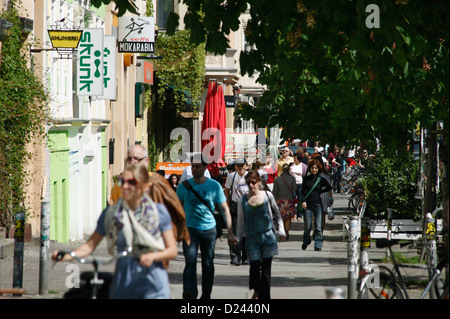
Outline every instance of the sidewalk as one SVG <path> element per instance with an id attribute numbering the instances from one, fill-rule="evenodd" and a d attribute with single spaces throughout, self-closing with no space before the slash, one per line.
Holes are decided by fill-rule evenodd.
<path id="1" fill-rule="evenodd" d="M 347 261 L 347 242 L 343 241 L 342 230 L 343 218 L 347 216 L 347 196 L 334 194 L 336 217 L 333 221 L 327 221 L 324 233 L 324 244 L 321 252 L 315 251 L 312 243 L 305 252 L 301 249 L 303 229 L 303 222 L 293 222 L 289 240 L 278 244 L 279 255 L 274 257 L 272 265 L 272 283 L 271 294 L 273 299 L 326 299 L 326 288 L 343 288 L 347 298 L 347 280 L 348 276 Z M 244 299 L 251 298 L 252 292 L 248 290 L 249 266 L 244 265 L 238 266 L 231 265 L 225 233 L 222 239 L 217 241 L 215 259 L 215 279 L 212 295 L 212 299 Z M 23 288 L 28 292 L 24 297 L 35 298 L 61 298 L 66 290 L 66 280 L 73 272 L 73 264 L 58 263 L 52 268 L 50 263 L 48 288 L 50 293 L 45 296 L 39 296 L 39 259 L 40 249 L 39 240 L 35 239 L 25 245 L 23 272 Z M 172 298 L 181 300 L 182 292 L 182 274 L 184 267 L 184 260 L 181 243 L 178 247 L 179 254 L 170 264 L 169 271 Z M 9 256 L 0 260 L 0 288 L 11 288 L 13 275 L 13 253 Z M 52 242 L 50 246 L 50 253 L 57 249 L 71 251 L 85 241 L 76 241 L 63 244 Z M 94 255 L 100 259 L 108 259 L 108 254 L 106 248 L 106 241 L 102 241 Z M 198 275 L 199 289 L 201 292 L 201 265 L 199 260 L 197 269 Z M 113 271 L 114 265 L 100 266 L 100 271 Z M 92 270 L 92 266 L 78 264 L 80 271 Z"/>

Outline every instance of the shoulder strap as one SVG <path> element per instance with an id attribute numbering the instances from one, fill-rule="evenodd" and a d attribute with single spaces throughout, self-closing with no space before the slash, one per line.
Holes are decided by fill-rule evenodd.
<path id="1" fill-rule="evenodd" d="M 181 183 L 186 187 L 186 189 L 192 192 L 199 200 L 202 203 L 214 214 L 214 212 L 211 208 L 207 201 L 201 197 L 200 196 L 193 188 L 191 184 L 190 184 L 188 180 L 186 180 Z"/>
<path id="2" fill-rule="evenodd" d="M 281 176 L 285 184 L 289 189 L 292 193 L 293 192 L 292 188 L 287 184 L 284 178 L 284 176 Z"/>
<path id="3" fill-rule="evenodd" d="M 230 203 L 232 201 L 233 189 L 234 189 L 233 185 L 234 187 L 234 182 L 236 175 L 237 174 L 238 174 L 236 170 L 235 173 L 233 177 L 232 182 L 230 187 L 231 187 L 230 199 Z"/>
<path id="4" fill-rule="evenodd" d="M 315 188 L 320 181 L 321 179 L 321 177 L 319 176 L 316 181 L 312 188 L 310 190 L 305 197 L 305 199 L 308 197 Z"/>

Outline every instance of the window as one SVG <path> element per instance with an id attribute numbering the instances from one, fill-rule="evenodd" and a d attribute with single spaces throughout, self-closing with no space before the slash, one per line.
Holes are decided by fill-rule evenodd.
<path id="1" fill-rule="evenodd" d="M 157 25 L 159 29 L 165 29 L 167 28 L 167 24 L 169 13 L 174 11 L 174 1 L 172 0 L 157 0 Z"/>

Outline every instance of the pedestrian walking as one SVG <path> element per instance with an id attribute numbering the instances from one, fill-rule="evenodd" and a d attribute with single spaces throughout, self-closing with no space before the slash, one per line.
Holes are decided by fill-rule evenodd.
<path id="1" fill-rule="evenodd" d="M 159 203 L 164 205 L 170 214 L 172 222 L 172 228 L 175 240 L 178 242 L 185 241 L 190 245 L 190 240 L 189 233 L 187 228 L 185 211 L 177 195 L 177 194 L 167 180 L 159 174 L 153 174 L 150 179 L 147 191 L 150 197 L 155 203 Z M 169 267 L 169 260 L 164 262 L 166 269 Z"/>
<path id="2" fill-rule="evenodd" d="M 344 168 L 345 160 L 344 155 L 344 151 L 341 147 L 338 152 L 336 156 L 333 160 L 334 165 L 335 163 L 336 170 L 334 175 L 333 188 L 334 192 L 340 193 L 341 191 L 342 176 Z"/>
<path id="3" fill-rule="evenodd" d="M 289 238 L 289 231 L 291 226 L 292 220 L 296 215 L 296 205 L 295 200 L 297 187 L 295 178 L 289 174 L 289 164 L 283 164 L 283 173 L 275 180 L 274 185 L 273 194 L 277 204 L 284 223 L 284 227 L 286 234 L 288 240 Z"/>
<path id="4" fill-rule="evenodd" d="M 189 234 L 187 230 L 185 214 L 184 210 L 175 192 L 163 175 L 159 174 L 148 173 L 150 180 L 147 191 L 153 201 L 165 205 L 171 217 L 172 223 L 172 228 L 174 232 L 174 236 L 177 241 L 185 240 L 189 242 Z M 127 166 L 134 165 L 138 165 L 147 169 L 149 164 L 149 160 L 147 151 L 141 144 L 135 144 L 128 148 L 126 162 Z M 111 201 L 113 205 L 122 195 L 118 181 L 113 186 L 111 193 Z M 168 267 L 168 261 L 166 261 L 164 266 Z"/>
<path id="5" fill-rule="evenodd" d="M 314 248 L 317 252 L 322 250 L 323 240 L 322 227 L 323 209 L 320 194 L 325 192 L 329 192 L 332 188 L 328 181 L 320 176 L 319 172 L 323 169 L 323 166 L 317 158 L 313 158 L 308 164 L 308 171 L 310 174 L 305 177 L 303 182 L 301 196 L 302 207 L 304 211 L 304 229 L 302 249 L 306 250 L 308 245 L 311 243 L 311 238 L 310 234 L 314 217 L 314 231 L 313 235 L 314 239 Z"/>
<path id="6" fill-rule="evenodd" d="M 264 168 L 263 168 L 267 175 L 267 177 L 266 184 L 270 191 L 273 191 L 273 183 L 277 176 L 277 170 L 270 153 L 267 153 Z"/>
<path id="7" fill-rule="evenodd" d="M 245 177 L 247 173 L 247 162 L 245 158 L 238 158 L 235 162 L 235 172 L 229 174 L 225 183 L 225 193 L 230 210 L 232 220 L 233 232 L 236 233 L 238 200 L 242 196 L 248 193 L 248 185 L 246 184 Z M 230 246 L 230 264 L 238 266 L 241 264 L 248 264 L 248 261 L 245 246 L 245 237 L 235 246 Z"/>
<path id="8" fill-rule="evenodd" d="M 248 194 L 243 195 L 239 200 L 238 207 L 237 239 L 241 240 L 245 233 L 246 239 L 245 243 L 250 264 L 249 281 L 249 289 L 254 289 L 253 299 L 270 299 L 271 275 L 271 266 L 273 256 L 278 254 L 277 241 L 274 229 L 278 227 L 281 241 L 286 239 L 281 216 L 275 203 L 274 198 L 270 191 L 265 191 L 261 189 L 261 178 L 257 171 L 251 170 L 245 177 L 249 190 Z M 275 228 L 274 224 L 278 225 Z"/>
<path id="9" fill-rule="evenodd" d="M 148 154 L 146 150 L 142 145 L 138 144 L 134 144 L 128 148 L 127 152 L 127 156 L 125 160 L 126 166 L 133 164 L 137 165 L 141 165 L 148 169 L 149 161 Z M 111 193 L 111 197 L 110 199 L 112 205 L 121 197 L 121 188 L 116 181 L 112 188 Z"/>
<path id="10" fill-rule="evenodd" d="M 183 299 L 196 299 L 198 295 L 197 282 L 197 262 L 198 250 L 200 247 L 202 268 L 202 290 L 201 299 L 210 299 L 214 280 L 214 253 L 217 234 L 215 217 L 212 211 L 217 203 L 224 214 L 228 231 L 228 244 L 233 245 L 237 244 L 237 240 L 234 234 L 232 227 L 231 217 L 224 193 L 220 184 L 216 181 L 210 178 L 205 177 L 204 173 L 207 168 L 207 164 L 201 158 L 201 162 L 194 162 L 192 165 L 192 171 L 193 177 L 187 180 L 192 189 L 190 191 L 182 182 L 177 189 L 177 194 L 183 206 L 186 213 L 186 220 L 191 242 L 190 245 L 185 241 L 183 241 L 183 252 L 185 259 L 185 267 L 183 273 Z"/>
<path id="11" fill-rule="evenodd" d="M 289 147 L 284 147 L 281 152 L 281 157 L 277 160 L 276 164 L 277 170 L 277 176 L 281 176 L 283 173 L 283 165 L 292 163 L 294 161 L 292 157 L 289 155 L 291 155 L 291 151 Z"/>
<path id="12" fill-rule="evenodd" d="M 332 206 L 333 199 L 332 194 L 332 190 L 328 190 L 330 191 L 322 192 L 320 195 L 322 207 L 323 215 L 322 213 L 321 225 L 322 235 L 325 229 L 326 219 L 328 207 Z M 322 167 L 319 171 L 319 175 L 322 179 L 326 179 L 326 180 L 330 185 L 331 187 L 332 183 L 331 178 L 332 178 L 327 167 L 323 161 L 322 157 L 315 158 L 319 161 L 322 166 Z"/>
<path id="13" fill-rule="evenodd" d="M 156 203 L 146 194 L 149 178 L 147 169 L 141 165 L 130 165 L 125 170 L 119 180 L 122 195 L 115 204 L 102 211 L 98 220 L 96 229 L 87 241 L 72 252 L 63 256 L 62 261 L 68 261 L 73 260 L 73 255 L 79 258 L 83 258 L 93 253 L 103 237 L 107 237 L 109 253 L 113 254 L 115 249 L 120 252 L 132 247 L 132 255 L 119 258 L 116 263 L 115 270 L 110 290 L 110 298 L 131 299 L 165 299 L 170 298 L 170 288 L 168 274 L 162 262 L 175 258 L 177 254 L 176 243 L 173 234 L 170 215 L 164 205 Z M 149 240 L 136 243 L 135 232 L 144 232 Z M 58 250 L 51 255 L 53 260 L 57 262 Z"/>
<path id="14" fill-rule="evenodd" d="M 180 176 L 176 174 L 171 174 L 168 179 L 169 183 L 174 191 L 176 191 L 176 189 L 180 182 Z"/>
<path id="15" fill-rule="evenodd" d="M 307 167 L 307 165 L 302 162 L 302 155 L 301 153 L 297 153 L 295 154 L 294 155 L 294 163 L 291 164 L 289 170 L 290 175 L 292 175 L 295 179 L 295 180 L 297 187 L 296 195 L 297 205 L 296 210 L 297 216 L 297 220 L 301 222 L 303 215 L 302 213 L 300 200 L 302 187 L 303 179 L 306 175 Z"/>

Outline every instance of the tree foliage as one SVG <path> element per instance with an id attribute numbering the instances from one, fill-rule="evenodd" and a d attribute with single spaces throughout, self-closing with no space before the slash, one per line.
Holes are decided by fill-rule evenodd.
<path id="1" fill-rule="evenodd" d="M 245 29 L 246 40 L 257 48 L 248 52 L 241 52 L 240 60 L 241 72 L 251 74 L 259 72 L 259 82 L 269 87 L 258 107 L 243 109 L 242 115 L 255 119 L 259 125 L 281 124 L 285 137 L 295 136 L 305 138 L 316 137 L 339 143 L 354 139 L 374 142 L 377 137 L 388 148 L 397 149 L 406 144 L 412 130 L 418 124 L 429 128 L 437 119 L 448 123 L 448 92 L 449 82 L 448 69 L 448 1 L 438 0 L 369 1 L 379 7 L 380 28 L 368 28 L 366 21 L 373 12 L 366 12 L 368 2 L 361 0 L 340 0 L 336 1 L 316 0 L 288 0 L 275 3 L 267 0 L 238 0 L 222 1 L 184 0 L 189 9 L 184 19 L 186 27 L 191 30 L 191 41 L 198 43 L 206 40 L 207 51 L 223 54 L 228 46 L 227 35 L 238 28 L 240 15 L 248 10 L 250 17 Z M 171 31 L 177 26 L 176 19 L 172 19 Z"/>
<path id="2" fill-rule="evenodd" d="M 392 214 L 391 218 L 395 218 L 419 220 L 422 216 L 421 199 L 416 197 L 417 189 L 417 183 L 419 175 L 419 162 L 415 160 L 410 154 L 405 153 L 395 157 L 379 152 L 376 157 L 370 159 L 366 166 L 365 173 L 361 179 L 363 185 L 366 192 L 367 208 L 366 206 L 365 216 L 375 219 L 386 219 L 388 214 L 388 209 L 392 209 Z"/>
<path id="3" fill-rule="evenodd" d="M 185 30 L 170 36 L 164 33 L 159 34 L 155 45 L 157 54 L 164 57 L 160 60 L 156 60 L 155 64 L 156 72 L 156 76 L 159 80 L 158 85 L 158 92 L 160 100 L 160 105 L 164 105 L 164 100 L 167 94 L 172 94 L 170 88 L 174 88 L 173 93 L 175 100 L 176 107 L 181 111 L 185 108 L 186 99 L 188 95 L 194 105 L 198 105 L 203 91 L 203 80 L 205 72 L 205 51 L 204 44 L 194 45 L 189 42 L 190 32 Z"/>
<path id="4" fill-rule="evenodd" d="M 29 48 L 24 45 L 26 37 L 23 35 L 16 2 L 14 1 L 8 11 L 3 12 L 1 17 L 13 24 L 8 38 L 3 41 L 0 58 L 0 198 L 0 225 L 9 228 L 16 212 L 25 211 L 25 187 L 30 183 L 31 173 L 25 171 L 27 163 L 33 159 L 34 152 L 29 148 L 29 144 L 44 135 L 45 124 L 48 119 L 47 104 L 47 95 L 41 83 L 34 75 L 28 65 L 29 61 Z"/>

